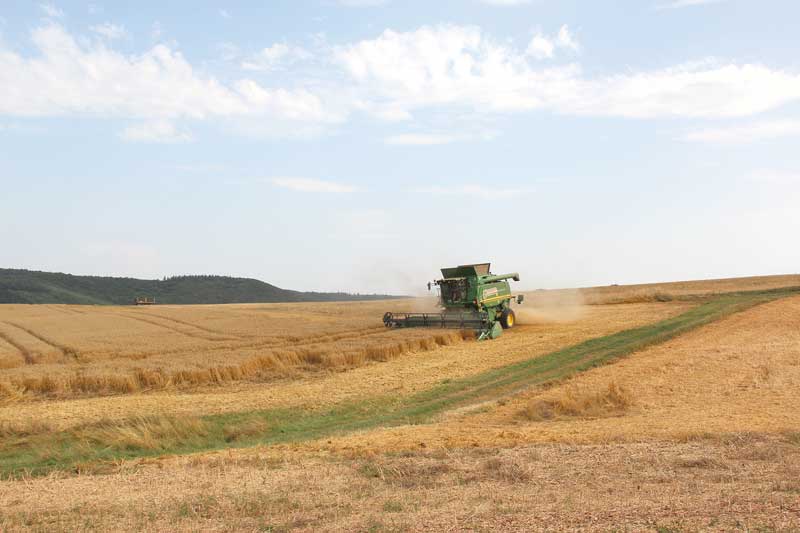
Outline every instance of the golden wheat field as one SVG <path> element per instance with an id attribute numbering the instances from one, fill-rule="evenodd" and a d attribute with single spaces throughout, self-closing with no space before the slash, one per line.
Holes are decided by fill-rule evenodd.
<path id="1" fill-rule="evenodd" d="M 689 315 L 716 295 L 800 286 L 800 276 L 766 277 L 531 292 L 517 309 L 519 324 L 495 341 L 476 342 L 468 332 L 432 329 L 386 330 L 380 321 L 384 312 L 430 309 L 433 301 L 413 299 L 375 302 L 126 307 L 35 305 L 0 305 L 0 466 L 6 475 L 0 482 L 0 531 L 128 530 L 133 531 L 420 531 L 440 530 L 799 531 L 800 521 L 800 295 L 789 295 L 742 309 L 675 336 L 640 346 L 624 357 L 536 383 L 518 379 L 523 370 L 573 346 Z M 397 420 L 377 416 L 407 405 L 428 407 L 463 390 L 449 387 L 474 381 L 475 393 L 417 420 L 412 409 Z M 2 465 L 12 461 L 44 467 L 39 472 Z M 283 438 L 282 431 L 304 436 Z"/>

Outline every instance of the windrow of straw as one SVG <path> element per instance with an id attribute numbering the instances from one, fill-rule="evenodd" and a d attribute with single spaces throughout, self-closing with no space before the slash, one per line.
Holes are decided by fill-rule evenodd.
<path id="1" fill-rule="evenodd" d="M 295 375 L 299 372 L 340 369 L 356 367 L 375 361 L 387 361 L 407 353 L 428 351 L 474 338 L 474 333 L 466 331 L 444 331 L 425 337 L 413 338 L 370 346 L 352 346 L 345 348 L 321 345 L 273 350 L 238 363 L 209 366 L 205 368 L 189 368 L 175 369 L 163 368 L 147 369 L 139 368 L 116 374 L 77 371 L 69 374 L 51 375 L 46 374 L 11 378 L 0 382 L 0 403 L 8 403 L 32 397 L 64 397 L 124 394 L 163 389 L 209 385 L 220 385 L 238 381 L 265 379 Z"/>

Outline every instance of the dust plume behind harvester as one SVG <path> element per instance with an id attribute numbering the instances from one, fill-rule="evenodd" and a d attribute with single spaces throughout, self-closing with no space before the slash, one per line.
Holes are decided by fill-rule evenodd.
<path id="1" fill-rule="evenodd" d="M 442 313 L 399 313 L 387 312 L 382 319 L 387 327 L 424 327 L 466 329 L 476 330 L 479 340 L 498 338 L 504 329 L 511 329 L 516 324 L 516 317 L 511 307 L 512 300 L 516 300 L 519 305 L 523 302 L 523 295 L 513 295 L 508 279 L 519 281 L 519 273 L 492 275 L 490 271 L 490 263 L 481 263 L 441 269 L 443 278 L 428 284 L 429 291 L 435 284 L 439 292 L 439 305 L 444 308 Z"/>

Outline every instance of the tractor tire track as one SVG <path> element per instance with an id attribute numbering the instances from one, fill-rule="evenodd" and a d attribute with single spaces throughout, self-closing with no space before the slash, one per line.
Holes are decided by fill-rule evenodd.
<path id="1" fill-rule="evenodd" d="M 132 312 L 131 314 L 136 314 L 145 317 L 156 317 L 161 319 L 167 321 L 182 325 L 225 338 L 224 340 L 246 340 L 245 337 L 230 334 L 209 328 L 160 314 L 150 313 Z"/>
<path id="2" fill-rule="evenodd" d="M 328 344 L 332 344 L 341 340 L 352 340 L 382 335 L 391 332 L 382 326 L 365 331 L 361 330 L 336 334 L 316 336 L 305 338 L 299 341 L 294 341 L 283 339 L 271 341 L 248 342 L 244 339 L 240 339 L 241 343 L 231 344 L 220 346 L 208 346 L 203 349 L 209 352 L 227 351 L 246 349 L 262 349 L 275 350 L 301 348 L 317 345 L 323 347 Z M 145 359 L 155 356 L 171 355 L 180 356 L 196 353 L 196 349 L 179 348 L 172 350 L 161 350 L 154 352 L 136 353 L 135 359 Z M 138 318 L 125 315 L 114 315 L 136 320 Z M 170 330 L 185 334 L 179 330 L 174 330 L 170 328 Z"/>
<path id="3" fill-rule="evenodd" d="M 85 315 L 86 313 L 73 308 L 68 305 L 63 305 L 43 304 L 46 308 L 62 314 L 72 315 L 76 314 L 81 315 Z"/>
<path id="4" fill-rule="evenodd" d="M 134 316 L 128 313 L 105 313 L 109 316 L 126 318 L 155 326 L 173 333 L 177 333 L 184 336 L 195 339 L 214 342 L 237 340 L 228 338 L 211 337 L 193 332 L 188 332 L 156 320 L 151 320 L 138 316 Z"/>
<path id="5" fill-rule="evenodd" d="M 35 360 L 33 354 L 23 345 L 17 342 L 10 336 L 1 331 L 0 332 L 0 338 L 13 347 L 18 351 L 23 358 L 26 365 L 30 365 L 35 364 Z"/>
<path id="6" fill-rule="evenodd" d="M 382 326 L 369 328 L 365 330 L 354 330 L 332 334 L 308 336 L 298 341 L 284 338 L 268 341 L 249 342 L 243 338 L 240 343 L 232 343 L 224 345 L 208 345 L 203 348 L 203 352 L 214 352 L 247 349 L 288 350 L 299 348 L 305 348 L 316 345 L 323 349 L 327 345 L 343 340 L 349 340 L 364 339 L 388 334 L 392 331 Z M 138 352 L 129 354 L 119 353 L 119 357 L 138 360 L 145 360 L 152 357 L 169 355 L 179 357 L 198 353 L 196 348 L 182 348 L 162 349 L 150 352 Z M 109 316 L 127 318 L 133 320 L 138 320 L 138 318 L 124 314 L 105 314 Z M 175 332 L 186 335 L 183 331 L 167 328 L 170 332 Z M 151 322 L 146 323 L 163 327 L 164 325 Z"/>
<path id="7" fill-rule="evenodd" d="M 48 345 L 60 351 L 65 361 L 73 361 L 78 362 L 80 354 L 78 350 L 72 347 L 61 344 L 46 337 L 40 334 L 35 331 L 13 322 L 5 321 L 4 323 L 20 330 Z"/>

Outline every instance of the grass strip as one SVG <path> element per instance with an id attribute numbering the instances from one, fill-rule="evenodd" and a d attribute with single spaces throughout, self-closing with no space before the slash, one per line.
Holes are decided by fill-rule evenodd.
<path id="1" fill-rule="evenodd" d="M 648 325 L 593 339 L 550 353 L 446 383 L 407 397 L 383 396 L 365 400 L 346 402 L 332 408 L 310 411 L 296 408 L 263 410 L 192 417 L 150 417 L 93 423 L 63 431 L 27 434 L 6 433 L 0 436 L 0 476 L 41 475 L 54 470 L 90 471 L 104 464 L 126 459 L 217 450 L 226 448 L 305 441 L 379 427 L 424 423 L 447 410 L 515 392 L 524 388 L 553 382 L 668 340 L 737 312 L 777 299 L 800 294 L 800 287 L 731 293 L 716 296 L 680 315 Z"/>

